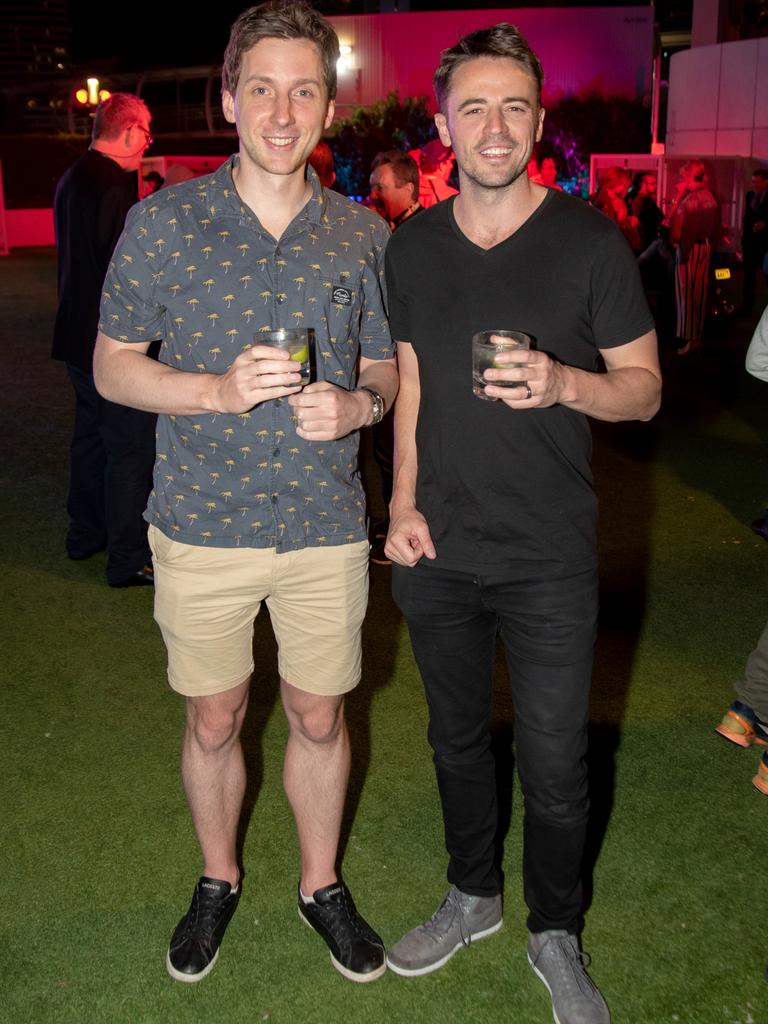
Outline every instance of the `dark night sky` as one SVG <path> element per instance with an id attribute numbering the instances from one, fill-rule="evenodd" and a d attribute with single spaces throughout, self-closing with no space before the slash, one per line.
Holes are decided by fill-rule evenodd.
<path id="1" fill-rule="evenodd" d="M 199 17 L 191 13 L 190 0 L 161 0 L 129 6 L 117 22 L 109 18 L 110 29 L 105 29 L 104 0 L 69 0 L 70 19 L 73 29 L 72 56 L 77 63 L 97 58 L 114 59 L 119 63 L 112 70 L 132 70 L 138 67 L 165 66 L 188 66 L 220 62 L 232 22 L 247 5 L 247 0 L 220 0 L 206 5 Z M 690 27 L 691 0 L 659 0 L 663 27 Z M 503 3 L 473 3 L 469 0 L 410 0 L 410 11 L 504 7 Z M 316 6 L 325 14 L 362 13 L 366 9 L 374 12 L 379 5 L 371 2 L 348 0 L 318 0 Z M 589 4 L 553 0 L 552 3 L 520 3 L 519 7 L 585 6 Z M 593 6 L 627 6 L 629 0 L 604 0 Z M 128 16 L 131 10 L 137 15 L 132 19 Z"/>

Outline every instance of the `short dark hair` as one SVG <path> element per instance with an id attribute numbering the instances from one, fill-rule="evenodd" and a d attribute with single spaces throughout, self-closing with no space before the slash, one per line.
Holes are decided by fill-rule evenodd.
<path id="1" fill-rule="evenodd" d="M 232 26 L 229 42 L 224 54 L 222 72 L 222 89 L 234 95 L 238 82 L 244 53 L 264 38 L 295 39 L 305 39 L 317 45 L 322 60 L 324 81 L 329 101 L 334 99 L 337 91 L 337 62 L 339 58 L 339 47 L 338 38 L 332 26 L 322 15 L 304 2 L 285 2 L 281 0 L 269 0 L 264 3 L 247 9 L 241 13 Z"/>
<path id="2" fill-rule="evenodd" d="M 765 181 L 768 180 L 768 168 L 760 167 L 753 170 L 752 175 L 754 177 L 758 177 Z"/>
<path id="3" fill-rule="evenodd" d="M 133 125 L 139 123 L 145 118 L 149 119 L 149 110 L 141 98 L 131 93 L 116 92 L 112 94 L 97 106 L 92 129 L 92 139 L 114 140 Z"/>
<path id="4" fill-rule="evenodd" d="M 653 169 L 644 169 L 634 173 L 632 181 L 632 187 L 634 191 L 639 191 L 647 177 L 653 177 L 658 179 L 657 171 Z"/>
<path id="5" fill-rule="evenodd" d="M 433 82 L 439 109 L 443 110 L 445 100 L 449 92 L 453 75 L 458 68 L 470 60 L 480 57 L 496 57 L 513 59 L 525 71 L 533 77 L 536 83 L 537 103 L 541 105 L 541 90 L 544 77 L 541 63 L 515 25 L 506 22 L 502 22 L 488 28 L 475 31 L 461 38 L 455 46 L 442 51 L 439 65 L 433 76 Z"/>
<path id="6" fill-rule="evenodd" d="M 410 154 L 400 150 L 392 150 L 379 152 L 374 158 L 371 165 L 371 171 L 382 165 L 391 165 L 396 185 L 402 187 L 407 184 L 412 185 L 412 193 L 414 201 L 418 196 L 419 190 L 419 169 L 415 160 Z"/>

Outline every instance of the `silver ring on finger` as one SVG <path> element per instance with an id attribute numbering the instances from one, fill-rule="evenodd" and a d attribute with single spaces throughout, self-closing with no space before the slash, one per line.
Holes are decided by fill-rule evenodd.
<path id="1" fill-rule="evenodd" d="M 533 392 L 530 384 L 526 381 L 524 383 L 526 390 L 526 400 L 533 398 Z"/>

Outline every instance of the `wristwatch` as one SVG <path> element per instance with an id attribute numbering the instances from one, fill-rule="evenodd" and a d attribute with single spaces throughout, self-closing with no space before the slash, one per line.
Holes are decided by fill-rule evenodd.
<path id="1" fill-rule="evenodd" d="M 384 416 L 385 408 L 383 397 L 376 391 L 372 388 L 364 386 L 357 388 L 358 391 L 365 391 L 371 396 L 373 414 L 372 425 L 380 423 Z"/>

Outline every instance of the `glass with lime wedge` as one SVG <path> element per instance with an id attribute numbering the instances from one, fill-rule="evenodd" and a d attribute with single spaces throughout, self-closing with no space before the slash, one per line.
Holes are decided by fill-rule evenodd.
<path id="1" fill-rule="evenodd" d="M 302 387 L 310 382 L 311 367 L 310 352 L 310 330 L 306 328 L 287 328 L 260 332 L 255 335 L 254 339 L 255 343 L 283 349 L 289 352 L 291 361 L 300 364 L 301 381 Z"/>

